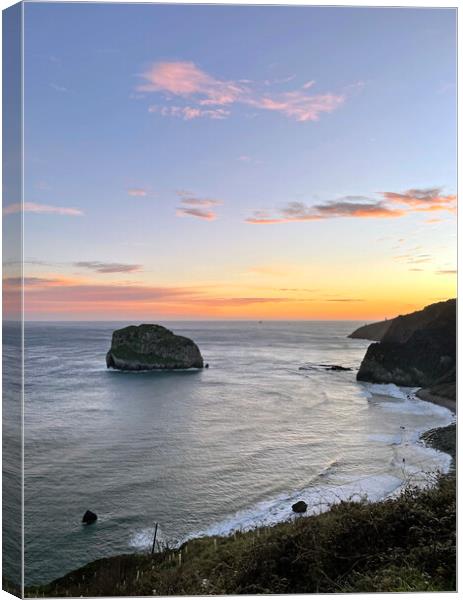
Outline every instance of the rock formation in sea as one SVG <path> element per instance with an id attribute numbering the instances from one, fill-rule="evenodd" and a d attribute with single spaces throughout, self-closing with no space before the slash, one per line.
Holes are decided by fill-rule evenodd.
<path id="1" fill-rule="evenodd" d="M 391 321 L 380 342 L 370 345 L 362 362 L 357 375 L 358 380 L 380 383 L 394 383 L 398 385 L 428 387 L 442 384 L 449 390 L 455 387 L 456 349 L 456 299 L 430 305 L 419 311 L 397 317 Z"/>
<path id="2" fill-rule="evenodd" d="M 86 525 L 93 524 L 98 519 L 97 514 L 89 510 L 87 510 L 83 516 L 82 521 L 83 524 L 88 524 Z"/>
<path id="3" fill-rule="evenodd" d="M 176 369 L 203 368 L 203 359 L 197 345 L 189 338 L 177 335 L 163 326 L 150 324 L 144 324 L 137 326 L 129 326 L 113 332 L 111 347 L 106 356 L 106 363 L 108 368 L 133 371 L 161 369 Z"/>
<path id="4" fill-rule="evenodd" d="M 302 500 L 298 501 L 292 505 L 292 508 L 293 512 L 301 514 L 306 512 L 308 507 L 307 503 Z"/>

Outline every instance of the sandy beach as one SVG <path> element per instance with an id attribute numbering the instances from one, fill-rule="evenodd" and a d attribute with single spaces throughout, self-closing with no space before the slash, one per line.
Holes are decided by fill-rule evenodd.
<path id="1" fill-rule="evenodd" d="M 420 399 L 442 406 L 450 410 L 456 414 L 456 401 L 450 398 L 442 396 L 437 395 L 432 393 L 428 390 L 423 388 L 419 390 L 416 394 Z"/>

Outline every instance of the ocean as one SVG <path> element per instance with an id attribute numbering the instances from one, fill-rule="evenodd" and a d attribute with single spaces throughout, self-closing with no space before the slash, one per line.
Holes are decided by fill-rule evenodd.
<path id="1" fill-rule="evenodd" d="M 356 371 L 370 342 L 346 337 L 361 323 L 349 322 L 193 322 L 160 323 L 196 342 L 210 368 L 199 371 L 125 373 L 106 369 L 105 355 L 110 346 L 112 331 L 126 323 L 27 323 L 25 330 L 25 585 L 47 582 L 100 557 L 137 551 L 149 551 L 155 523 L 159 523 L 158 542 L 173 546 L 194 535 L 217 535 L 292 518 L 291 503 L 303 498 L 312 514 L 344 498 L 380 499 L 395 494 L 408 482 L 424 484 L 436 470 L 448 471 L 451 457 L 420 444 L 420 432 L 450 423 L 454 417 L 447 409 L 416 399 L 413 389 L 356 382 Z M 83 527 L 80 521 L 87 508 L 99 514 L 97 523 Z M 349 367 L 350 371 L 327 371 L 326 365 Z"/>

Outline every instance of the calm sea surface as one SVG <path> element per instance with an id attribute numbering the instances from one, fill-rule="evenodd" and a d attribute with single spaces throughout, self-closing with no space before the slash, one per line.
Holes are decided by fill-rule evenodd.
<path id="1" fill-rule="evenodd" d="M 160 524 L 160 541 L 179 542 L 192 535 L 229 533 L 235 529 L 291 518 L 291 502 L 305 498 L 312 510 L 345 497 L 365 495 L 374 500 L 396 492 L 406 480 L 423 478 L 423 472 L 449 468 L 449 457 L 419 444 L 419 432 L 451 422 L 452 416 L 446 409 L 415 399 L 410 389 L 356 383 L 355 375 L 369 342 L 345 337 L 359 324 L 345 322 L 178 322 L 163 324 L 197 342 L 210 369 L 200 371 L 124 373 L 105 369 L 105 354 L 110 345 L 112 331 L 124 323 L 26 324 L 25 453 L 25 571 L 27 584 L 46 582 L 99 557 L 147 549 L 151 543 L 154 521 Z M 92 509 L 99 517 L 95 526 L 83 527 L 80 521 L 86 509 Z M 322 363 L 351 367 L 354 371 L 338 372 L 324 370 Z"/>

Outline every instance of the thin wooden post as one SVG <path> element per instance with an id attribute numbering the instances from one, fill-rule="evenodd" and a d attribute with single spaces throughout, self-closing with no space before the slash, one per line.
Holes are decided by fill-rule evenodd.
<path id="1" fill-rule="evenodd" d="M 156 521 L 155 526 L 155 528 L 153 542 L 152 546 L 151 555 L 153 555 L 155 550 L 155 545 L 157 533 L 158 528 L 158 524 Z"/>

